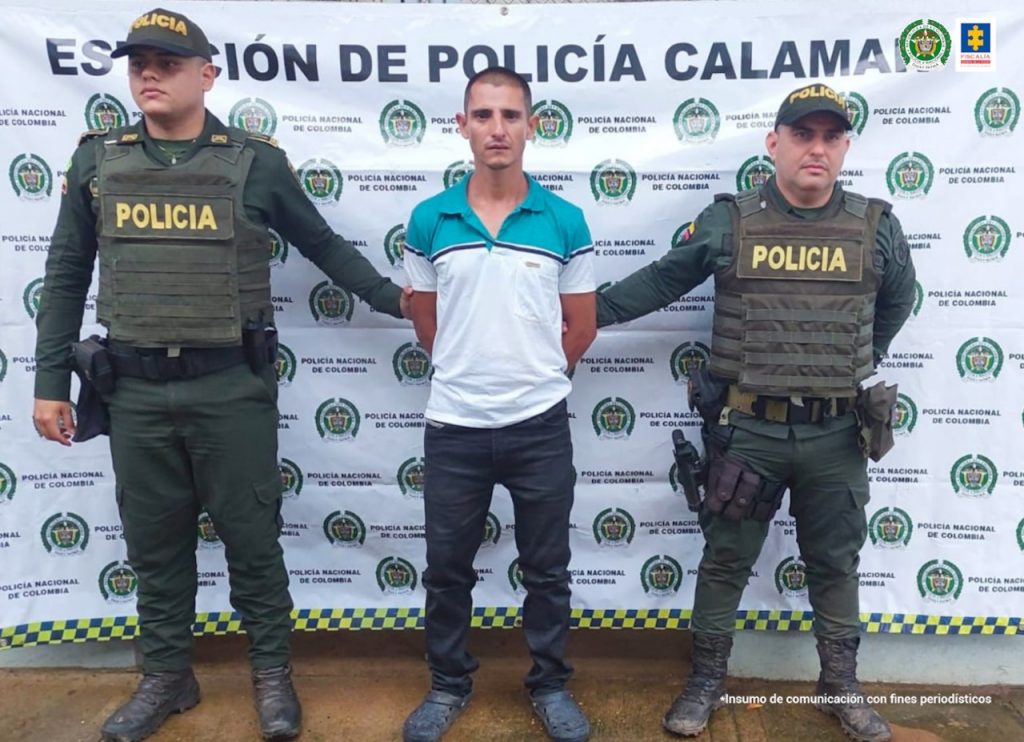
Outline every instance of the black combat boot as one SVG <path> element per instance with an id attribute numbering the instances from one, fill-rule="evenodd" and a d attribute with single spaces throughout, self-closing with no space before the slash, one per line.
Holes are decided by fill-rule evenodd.
<path id="1" fill-rule="evenodd" d="M 845 734 L 858 742 L 886 742 L 892 738 L 889 724 L 866 702 L 861 686 L 856 678 L 856 658 L 860 637 L 833 640 L 818 636 L 817 649 L 822 669 L 816 688 L 816 695 L 832 697 L 817 700 L 814 705 L 819 710 L 837 717 Z"/>
<path id="2" fill-rule="evenodd" d="M 172 713 L 183 712 L 197 705 L 200 699 L 199 685 L 191 669 L 181 671 L 150 673 L 144 674 L 136 690 L 130 699 L 107 718 L 101 729 L 102 741 L 107 742 L 136 742 L 152 735 Z"/>
<path id="3" fill-rule="evenodd" d="M 292 683 L 290 665 L 282 665 L 276 667 L 258 670 L 252 672 L 255 702 L 259 717 L 260 729 L 263 738 L 269 740 L 279 740 L 290 739 L 298 736 L 301 730 L 301 707 Z"/>
<path id="4" fill-rule="evenodd" d="M 692 672 L 688 679 L 685 690 L 675 700 L 663 719 L 663 726 L 673 733 L 685 736 L 696 736 L 704 730 L 712 711 L 721 706 L 720 698 L 724 692 L 728 661 L 733 641 L 731 636 L 693 632 Z"/>

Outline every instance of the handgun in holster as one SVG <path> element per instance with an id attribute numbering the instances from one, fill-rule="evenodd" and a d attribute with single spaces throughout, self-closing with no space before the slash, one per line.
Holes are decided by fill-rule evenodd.
<path id="1" fill-rule="evenodd" d="M 243 329 L 242 335 L 243 347 L 247 363 L 253 372 L 258 374 L 269 365 L 275 364 L 278 344 L 277 328 L 259 323 L 249 323 Z"/>
<path id="2" fill-rule="evenodd" d="M 116 387 L 116 378 L 108 353 L 105 340 L 97 335 L 93 335 L 84 340 L 71 345 L 71 365 L 80 378 L 80 389 L 76 409 L 77 419 L 76 432 L 72 439 L 75 443 L 87 441 L 99 435 L 109 435 L 110 421 L 107 406 L 103 400 L 103 395 L 111 395 Z"/>
<path id="3" fill-rule="evenodd" d="M 673 450 L 677 472 L 677 478 L 687 503 L 688 509 L 692 512 L 699 512 L 701 507 L 702 495 L 706 482 L 706 461 L 701 458 L 695 446 L 686 439 L 683 431 L 677 429 L 672 432 Z"/>

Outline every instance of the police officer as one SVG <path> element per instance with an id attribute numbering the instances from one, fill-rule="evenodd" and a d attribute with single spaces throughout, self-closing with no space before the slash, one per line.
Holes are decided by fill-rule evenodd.
<path id="1" fill-rule="evenodd" d="M 301 710 L 290 678 L 289 643 L 291 602 L 279 538 L 281 491 L 277 452 L 278 418 L 269 270 L 271 225 L 337 283 L 350 289 L 376 309 L 397 317 L 405 303 L 401 289 L 379 275 L 349 242 L 332 232 L 301 189 L 282 151 L 270 139 L 225 126 L 204 108 L 204 95 L 215 83 L 210 44 L 200 27 L 181 14 L 157 8 L 140 16 L 113 57 L 128 56 L 130 89 L 144 119 L 123 129 L 86 132 L 73 155 L 49 252 L 38 328 L 34 421 L 43 436 L 67 446 L 75 430 L 69 399 L 68 347 L 77 339 L 96 254 L 100 260 L 97 320 L 108 329 L 108 353 L 117 388 L 104 395 L 110 417 L 110 446 L 129 561 L 138 575 L 138 606 L 143 677 L 133 697 L 108 718 L 101 729 L 104 740 L 139 740 L 152 734 L 169 714 L 190 708 L 199 702 L 199 689 L 190 665 L 196 589 L 197 516 L 207 510 L 225 547 L 233 603 L 249 639 L 253 681 L 261 732 L 265 738 L 291 738 L 300 732 Z"/>
<path id="2" fill-rule="evenodd" d="M 659 259 L 598 295 L 600 326 L 627 321 L 668 305 L 714 274 L 715 294 L 710 373 L 698 374 L 695 390 L 705 418 L 706 443 L 711 455 L 706 498 L 698 516 L 706 541 L 698 574 L 693 615 L 693 670 L 684 691 L 669 709 L 663 723 L 672 732 L 688 736 L 700 734 L 722 695 L 738 605 L 781 495 L 788 488 L 812 608 L 821 670 L 818 683 L 819 709 L 838 717 L 843 729 L 856 740 L 890 740 L 889 724 L 866 703 L 855 673 L 859 640 L 858 563 L 866 535 L 865 506 L 869 497 L 865 458 L 860 447 L 855 402 L 859 383 L 871 375 L 913 307 L 915 275 L 906 240 L 887 203 L 843 190 L 837 182 L 848 147 L 850 126 L 843 98 L 824 84 L 797 89 L 785 98 L 765 142 L 777 172 L 758 188 L 715 199 L 686 230 L 687 238 Z"/>

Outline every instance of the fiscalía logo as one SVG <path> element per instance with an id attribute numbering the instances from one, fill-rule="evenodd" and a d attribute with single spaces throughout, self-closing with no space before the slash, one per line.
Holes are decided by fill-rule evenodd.
<path id="1" fill-rule="evenodd" d="M 297 173 L 299 181 L 307 195 L 314 203 L 321 206 L 333 204 L 340 200 L 343 190 L 343 179 L 340 170 L 330 161 L 323 158 L 312 158 L 303 163 L 298 169 Z"/>
<path id="2" fill-rule="evenodd" d="M 991 494 L 996 484 L 998 477 L 997 469 L 991 459 L 979 454 L 967 454 L 956 461 L 951 469 L 950 476 L 952 485 L 955 493 L 962 496 L 973 497 L 983 497 Z"/>
<path id="3" fill-rule="evenodd" d="M 894 507 L 887 507 L 879 510 L 871 518 L 869 524 L 869 534 L 874 547 L 889 549 L 904 549 L 909 542 L 913 529 L 912 519 L 904 510 Z"/>
<path id="4" fill-rule="evenodd" d="M 592 171 L 590 178 L 590 183 L 593 196 L 598 203 L 613 205 L 628 205 L 632 199 L 636 190 L 637 180 L 635 171 L 627 162 L 617 159 L 607 159 L 598 164 Z"/>
<path id="5" fill-rule="evenodd" d="M 669 555 L 655 555 L 646 560 L 641 569 L 640 580 L 645 593 L 650 596 L 657 597 L 663 597 L 675 595 L 681 587 L 683 572 L 678 561 Z"/>
<path id="6" fill-rule="evenodd" d="M 799 597 L 807 594 L 806 564 L 799 557 L 788 557 L 780 562 L 777 566 L 774 574 L 776 587 L 779 593 L 788 597 Z"/>
<path id="7" fill-rule="evenodd" d="M 279 342 L 277 348 L 277 354 L 274 366 L 277 381 L 279 386 L 289 386 L 294 379 L 296 373 L 297 365 L 296 358 L 292 350 L 287 346 Z"/>
<path id="8" fill-rule="evenodd" d="M 704 343 L 693 341 L 687 341 L 676 347 L 670 358 L 670 367 L 673 378 L 677 384 L 687 384 L 691 376 L 710 363 L 711 352 L 709 347 Z"/>
<path id="9" fill-rule="evenodd" d="M 593 533 L 598 546 L 617 547 L 628 546 L 632 541 L 636 530 L 634 518 L 628 511 L 620 508 L 608 508 L 598 513 L 593 523 Z"/>
<path id="10" fill-rule="evenodd" d="M 569 109 L 559 101 L 549 99 L 540 101 L 533 106 L 532 111 L 538 118 L 533 141 L 537 144 L 543 146 L 565 146 L 571 137 L 573 129 L 573 117 Z"/>
<path id="11" fill-rule="evenodd" d="M 865 129 L 868 118 L 870 114 L 870 108 L 864 96 L 859 93 L 850 91 L 839 94 L 845 102 L 845 106 L 848 119 L 852 128 L 849 134 L 851 138 L 855 138 L 861 135 Z"/>
<path id="12" fill-rule="evenodd" d="M 415 590 L 417 583 L 417 571 L 410 562 L 403 558 L 395 556 L 383 558 L 378 564 L 376 570 L 376 576 L 377 582 L 382 592 L 390 594 L 408 594 Z"/>
<path id="13" fill-rule="evenodd" d="M 297 463 L 287 458 L 282 457 L 279 462 L 279 470 L 282 488 L 282 497 L 286 499 L 291 498 L 295 498 L 300 495 L 304 480 L 303 472 Z"/>
<path id="14" fill-rule="evenodd" d="M 127 111 L 123 104 L 115 97 L 104 93 L 97 93 L 89 98 L 85 107 L 84 114 L 87 129 L 111 129 L 127 126 L 129 119 Z"/>
<path id="15" fill-rule="evenodd" d="M 1001 260 L 1005 256 L 1010 244 L 1012 234 L 1006 221 L 996 216 L 980 216 L 971 221 L 964 232 L 963 239 L 964 248 L 969 259 L 975 262 L 989 262 Z"/>
<path id="16" fill-rule="evenodd" d="M 9 170 L 10 181 L 16 195 L 23 200 L 40 200 L 48 198 L 52 194 L 53 180 L 52 173 L 47 163 L 40 157 L 34 154 L 26 153 L 15 157 L 12 161 Z"/>
<path id="17" fill-rule="evenodd" d="M 393 372 L 401 385 L 423 385 L 429 383 L 433 371 L 430 357 L 422 346 L 415 342 L 408 342 L 399 347 L 393 355 Z"/>
<path id="18" fill-rule="evenodd" d="M 271 238 L 270 245 L 270 267 L 275 268 L 284 265 L 288 258 L 289 244 L 278 232 L 272 229 L 268 229 Z"/>
<path id="19" fill-rule="evenodd" d="M 890 163 L 887 169 L 886 180 L 889 193 L 897 197 L 911 199 L 924 197 L 931 189 L 934 179 L 934 169 L 931 162 L 924 154 L 917 152 L 905 152 L 895 157 Z"/>
<path id="20" fill-rule="evenodd" d="M 380 132 L 386 144 L 404 146 L 419 144 L 422 140 L 426 129 L 426 119 L 422 111 L 415 103 L 406 100 L 396 99 L 385 105 L 381 112 L 379 119 Z"/>
<path id="21" fill-rule="evenodd" d="M 272 137 L 276 131 L 277 121 L 277 115 L 272 105 L 261 98 L 249 97 L 236 102 L 230 110 L 229 117 L 230 125 L 243 129 L 248 132 Z"/>
<path id="22" fill-rule="evenodd" d="M 507 575 L 509 583 L 514 593 L 518 595 L 524 595 L 526 591 L 523 580 L 523 574 L 518 558 L 512 560 L 507 570 Z"/>
<path id="23" fill-rule="evenodd" d="M 717 108 L 711 101 L 703 98 L 691 98 L 686 100 L 677 107 L 673 117 L 674 130 L 678 139 L 686 143 L 710 143 L 714 141 L 720 129 L 721 117 Z"/>
<path id="24" fill-rule="evenodd" d="M 767 155 L 757 155 L 746 159 L 737 171 L 736 184 L 738 191 L 742 191 L 761 188 L 775 172 L 774 162 Z"/>
<path id="25" fill-rule="evenodd" d="M 44 278 L 36 278 L 27 285 L 23 293 L 23 305 L 30 319 L 35 320 L 39 312 Z"/>
<path id="26" fill-rule="evenodd" d="M 126 561 L 112 561 L 101 570 L 98 580 L 100 593 L 108 603 L 120 603 L 129 602 L 135 599 L 138 586 L 138 577 L 133 568 Z"/>
<path id="27" fill-rule="evenodd" d="M 323 523 L 323 531 L 331 546 L 347 548 L 363 546 L 366 536 L 366 528 L 361 518 L 353 512 L 347 511 L 335 511 L 326 516 Z"/>
<path id="28" fill-rule="evenodd" d="M 64 556 L 76 555 L 82 553 L 88 544 L 89 536 L 89 527 L 83 518 L 71 512 L 64 512 L 55 514 L 46 519 L 41 529 L 41 537 L 45 548 L 51 555 Z"/>
<path id="29" fill-rule="evenodd" d="M 482 536 L 481 547 L 491 547 L 497 545 L 500 539 L 502 526 L 496 515 L 492 512 L 488 512 L 485 521 Z"/>
<path id="30" fill-rule="evenodd" d="M 407 232 L 404 224 L 397 224 L 390 229 L 385 236 L 384 241 L 384 247 L 385 255 L 393 268 L 400 269 L 404 268 L 404 255 L 407 236 Z"/>
<path id="31" fill-rule="evenodd" d="M 216 549 L 222 547 L 223 543 L 216 531 L 215 525 L 212 518 L 208 512 L 204 509 L 200 513 L 197 520 L 197 526 L 198 544 L 200 548 L 211 549 Z"/>
<path id="32" fill-rule="evenodd" d="M 328 441 L 345 441 L 353 439 L 357 436 L 361 419 L 359 411 L 353 403 L 343 398 L 332 398 L 321 403 L 316 412 L 316 425 L 321 438 Z"/>
<path id="33" fill-rule="evenodd" d="M 893 407 L 892 416 L 892 427 L 894 435 L 901 436 L 908 436 L 913 430 L 917 423 L 918 417 L 918 411 L 916 405 L 910 396 L 902 393 L 898 393 L 896 402 Z"/>
<path id="34" fill-rule="evenodd" d="M 425 461 L 423 457 L 413 457 L 404 461 L 399 467 L 396 477 L 401 493 L 406 496 L 422 498 L 424 490 L 425 470 Z"/>
<path id="35" fill-rule="evenodd" d="M 1003 364 L 1003 351 L 997 342 L 987 337 L 976 337 L 968 340 L 961 345 L 957 352 L 957 366 L 960 377 L 967 380 L 976 381 L 991 381 L 998 377 Z"/>
<path id="36" fill-rule="evenodd" d="M 0 506 L 8 503 L 12 501 L 17 487 L 17 476 L 11 468 L 2 462 L 0 462 Z"/>
<path id="37" fill-rule="evenodd" d="M 329 280 L 318 283 L 312 290 L 309 299 L 309 306 L 313 317 L 318 324 L 330 326 L 334 326 L 347 324 L 351 320 L 354 310 L 355 302 L 352 295 L 347 289 L 338 286 Z"/>
<path id="38" fill-rule="evenodd" d="M 629 402 L 623 398 L 617 397 L 607 397 L 599 402 L 595 407 L 592 414 L 592 422 L 595 432 L 599 438 L 608 439 L 628 438 L 632 432 L 635 425 L 636 416 L 633 408 Z"/>
<path id="39" fill-rule="evenodd" d="M 936 602 L 950 602 L 958 599 L 963 588 L 964 583 L 961 571 L 953 562 L 939 559 L 927 561 L 919 570 L 917 576 L 918 589 L 922 597 L 928 600 Z"/>
<path id="40" fill-rule="evenodd" d="M 994 87 L 982 94 L 976 103 L 974 112 L 976 125 L 980 134 L 987 136 L 998 136 L 1010 134 L 1015 128 L 1019 120 L 1021 112 L 1020 102 L 1016 94 L 1011 89 L 1003 87 Z"/>
<path id="41" fill-rule="evenodd" d="M 995 70 L 995 21 L 988 19 L 975 19 L 958 22 L 960 42 L 956 62 L 956 71 L 980 72 Z"/>
<path id="42" fill-rule="evenodd" d="M 460 160 L 452 163 L 445 168 L 442 176 L 444 189 L 448 189 L 473 172 L 474 168 L 473 162 L 464 160 Z"/>
<path id="43" fill-rule="evenodd" d="M 939 22 L 928 19 L 918 19 L 910 23 L 903 29 L 898 42 L 900 53 L 904 63 L 910 68 L 925 71 L 943 67 L 947 62 L 952 49 L 952 42 L 948 30 Z"/>

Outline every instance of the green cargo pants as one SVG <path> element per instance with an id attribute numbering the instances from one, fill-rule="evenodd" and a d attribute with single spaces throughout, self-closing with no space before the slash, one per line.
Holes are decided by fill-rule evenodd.
<path id="1" fill-rule="evenodd" d="M 249 638 L 251 663 L 257 670 L 288 663 L 291 602 L 279 538 L 280 525 L 281 483 L 277 460 L 277 383 L 271 366 L 258 376 L 244 364 L 196 379 L 162 382 L 120 377 L 115 391 L 107 397 L 111 420 L 110 443 L 120 510 L 129 562 L 138 574 L 139 643 L 145 672 L 178 671 L 190 666 L 197 583 L 197 517 L 205 507 L 224 546 L 229 573 L 230 599 Z"/>
<path id="2" fill-rule="evenodd" d="M 858 428 L 852 424 L 818 436 L 795 435 L 791 427 L 786 438 L 761 435 L 748 429 L 734 428 L 728 454 L 743 461 L 762 476 L 789 484 L 790 513 L 795 519 L 799 550 L 806 567 L 809 600 L 815 616 L 815 633 L 831 640 L 859 635 L 859 554 L 868 533 L 864 508 L 869 498 L 866 463 L 857 443 Z M 706 541 L 698 572 L 692 621 L 692 630 L 719 635 L 733 634 L 740 599 L 770 527 L 770 522 L 724 520 L 702 508 L 698 518 Z M 777 426 L 783 423 L 758 423 Z"/>

